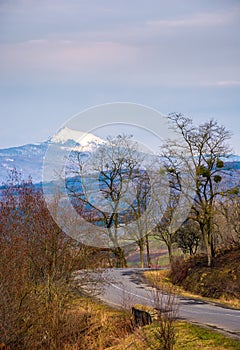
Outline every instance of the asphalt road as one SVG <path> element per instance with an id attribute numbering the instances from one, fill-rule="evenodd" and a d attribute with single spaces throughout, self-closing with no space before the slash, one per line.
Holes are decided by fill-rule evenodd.
<path id="1" fill-rule="evenodd" d="M 110 283 L 103 290 L 100 297 L 103 301 L 111 305 L 129 308 L 134 304 L 142 304 L 151 306 L 155 306 L 152 289 L 151 287 L 143 283 L 141 276 L 142 269 L 110 269 L 106 272 L 110 279 Z M 177 297 L 177 302 L 179 306 L 178 316 L 183 319 L 212 327 L 221 331 L 240 337 L 240 310 L 236 310 L 219 306 L 213 303 L 206 302 L 184 297 Z"/>

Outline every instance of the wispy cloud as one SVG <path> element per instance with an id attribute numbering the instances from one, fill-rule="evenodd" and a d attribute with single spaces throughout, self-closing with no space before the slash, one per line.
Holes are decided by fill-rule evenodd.
<path id="1" fill-rule="evenodd" d="M 106 41 L 92 42 L 81 42 L 73 40 L 58 40 L 36 39 L 21 43 L 0 45 L 0 49 L 2 53 L 0 60 L 2 73 L 18 74 L 39 75 L 46 73 L 51 72 L 52 76 L 62 74 L 62 80 L 67 79 L 67 75 L 70 74 L 78 79 L 80 74 L 83 77 L 90 77 L 95 73 L 95 79 L 97 79 L 96 73 L 100 74 L 110 70 L 126 66 L 134 62 L 138 55 L 138 48 L 125 44 L 121 44 L 117 42 Z"/>
<path id="2" fill-rule="evenodd" d="M 114 100 L 130 100 L 153 105 L 167 113 L 173 109 L 178 111 L 196 113 L 203 111 L 214 116 L 220 115 L 228 121 L 232 112 L 231 126 L 235 126 L 234 119 L 239 122 L 240 50 L 240 0 L 227 1 L 192 0 L 123 0 L 119 1 L 105 0 L 13 0 L 0 0 L 0 113 L 3 118 L 0 130 L 5 130 L 5 140 L 8 145 L 19 141 L 19 135 L 12 129 L 13 124 L 21 128 L 21 143 L 39 139 L 39 133 L 42 127 L 41 139 L 49 128 L 59 123 L 59 116 L 78 111 L 81 107 Z"/>
<path id="3" fill-rule="evenodd" d="M 240 80 L 226 80 L 224 81 L 219 81 L 215 84 L 218 86 L 227 87 L 240 87 Z"/>
<path id="4" fill-rule="evenodd" d="M 18 27 L 20 35 L 16 32 L 14 41 L 5 39 L 1 44 L 1 31 L 0 35 L 0 72 L 5 77 L 14 77 L 23 79 L 24 75 L 28 79 L 41 79 L 43 75 L 49 80 L 66 82 L 70 77 L 71 81 L 82 79 L 93 79 L 98 82 L 104 79 L 114 84 L 118 81 L 156 86 L 197 86 L 201 87 L 220 86 L 239 86 L 239 66 L 238 59 L 240 52 L 240 42 L 237 32 L 239 28 L 240 6 L 233 3 L 224 9 L 219 6 L 210 6 L 209 12 L 203 12 L 202 0 L 196 6 L 188 7 L 188 11 L 182 11 L 177 0 L 170 0 L 171 4 L 176 4 L 171 11 L 164 1 L 152 0 L 156 6 L 156 12 L 149 12 L 149 6 L 140 7 L 141 11 L 137 8 L 135 12 L 132 5 L 127 6 L 120 4 L 113 6 L 108 1 L 104 0 L 101 6 L 95 1 L 86 5 L 85 1 L 79 0 L 69 0 L 69 4 L 64 0 L 42 1 L 40 6 L 37 0 L 17 0 L 18 6 L 12 19 L 17 26 L 11 26 L 15 32 Z M 8 9 L 8 16 L 15 7 L 6 2 L 3 8 Z M 6 39 L 9 34 L 9 24 L 6 28 Z M 22 11 L 22 15 L 17 16 L 19 7 Z"/>
<path id="5" fill-rule="evenodd" d="M 187 17 L 180 18 L 166 19 L 162 19 L 150 21 L 147 21 L 147 25 L 154 28 L 187 28 L 202 27 L 221 26 L 229 23 L 236 18 L 236 9 L 234 8 L 227 12 L 222 11 L 209 13 L 197 13 Z M 237 8 L 238 13 L 240 12 Z"/>

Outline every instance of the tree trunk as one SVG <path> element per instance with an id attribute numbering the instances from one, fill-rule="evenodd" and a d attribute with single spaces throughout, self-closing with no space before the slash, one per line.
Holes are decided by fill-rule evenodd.
<path id="1" fill-rule="evenodd" d="M 167 244 L 168 251 L 169 257 L 170 266 L 172 264 L 173 260 L 172 245 L 170 242 L 169 244 Z"/>
<path id="2" fill-rule="evenodd" d="M 140 259 L 140 264 L 141 268 L 144 268 L 145 267 L 144 254 L 144 240 L 142 237 L 138 242 L 139 247 Z"/>
<path id="3" fill-rule="evenodd" d="M 212 267 L 214 266 L 213 261 L 212 253 L 210 243 L 209 245 L 208 239 L 206 245 L 208 246 L 206 247 L 207 251 L 207 257 L 208 267 Z"/>
<path id="4" fill-rule="evenodd" d="M 211 244 L 210 242 L 211 249 L 211 253 L 213 259 L 215 256 L 215 251 L 214 240 L 212 236 L 211 239 Z"/>
<path id="5" fill-rule="evenodd" d="M 120 247 L 116 247 L 118 248 L 115 248 L 114 252 L 116 259 L 116 267 L 119 268 L 126 268 L 127 266 L 127 264 L 125 256 L 124 249 Z"/>
<path id="6" fill-rule="evenodd" d="M 206 221 L 204 222 L 199 223 L 203 241 L 205 245 L 207 256 L 207 263 L 208 267 L 213 267 L 214 265 L 213 259 L 214 253 L 213 255 L 214 247 L 212 233 L 212 228 L 211 219 L 209 215 Z"/>
<path id="7" fill-rule="evenodd" d="M 205 243 L 207 255 L 207 263 L 208 267 L 213 267 L 213 259 L 212 250 L 213 248 L 211 242 L 211 231 L 210 233 L 207 227 L 204 227 L 203 230 L 203 239 Z"/>
<path id="8" fill-rule="evenodd" d="M 146 235 L 146 243 L 147 257 L 147 262 L 149 268 L 151 265 L 150 249 L 149 242 L 149 237 L 150 236 Z"/>
<path id="9" fill-rule="evenodd" d="M 214 267 L 214 263 L 213 259 L 215 251 L 214 253 L 213 233 L 212 217 L 211 212 L 212 211 L 209 211 L 207 219 L 204 226 L 204 235 L 207 253 L 208 267 Z"/>

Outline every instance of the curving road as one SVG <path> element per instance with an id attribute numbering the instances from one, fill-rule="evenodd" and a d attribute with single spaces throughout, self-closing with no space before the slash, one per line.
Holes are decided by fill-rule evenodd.
<path id="1" fill-rule="evenodd" d="M 104 287 L 102 293 L 101 291 L 100 299 L 111 305 L 124 307 L 127 308 L 134 304 L 142 304 L 152 306 L 154 306 L 153 295 L 152 288 L 142 282 L 141 273 L 145 269 L 110 269 L 106 272 L 110 280 L 110 283 Z M 177 297 L 179 304 L 179 317 L 186 320 L 209 326 L 236 336 L 240 338 L 240 310 L 231 309 L 219 306 L 212 303 L 197 300 L 189 298 Z"/>

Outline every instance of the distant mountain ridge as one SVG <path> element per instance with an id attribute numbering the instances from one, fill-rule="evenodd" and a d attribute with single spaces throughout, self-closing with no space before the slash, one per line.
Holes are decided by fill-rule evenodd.
<path id="1" fill-rule="evenodd" d="M 0 185 L 7 180 L 8 175 L 12 168 L 16 168 L 21 173 L 23 178 L 31 176 L 34 183 L 38 183 L 42 181 L 43 160 L 49 145 L 54 143 L 62 147 L 67 148 L 70 152 L 73 148 L 81 152 L 91 152 L 94 146 L 105 143 L 105 141 L 90 133 L 86 133 L 70 129 L 65 127 L 59 130 L 59 132 L 50 139 L 40 143 L 28 144 L 20 146 L 3 149 L 0 149 Z"/>
<path id="2" fill-rule="evenodd" d="M 16 168 L 22 175 L 24 179 L 31 175 L 33 182 L 40 182 L 42 179 L 42 169 L 43 159 L 48 146 L 48 142 L 43 142 L 38 144 L 29 144 L 21 146 L 4 149 L 0 149 L 0 183 L 6 181 L 8 174 L 11 169 Z"/>
<path id="3" fill-rule="evenodd" d="M 26 179 L 30 175 L 34 183 L 38 183 L 42 181 L 42 177 L 43 159 L 49 145 L 55 143 L 61 147 L 69 149 L 69 153 L 74 148 L 83 153 L 91 152 L 94 147 L 99 144 L 103 144 L 105 141 L 98 137 L 90 133 L 86 133 L 64 127 L 65 128 L 60 129 L 58 133 L 48 140 L 40 143 L 28 144 L 22 146 L 3 149 L 0 149 L 0 185 L 5 182 L 11 169 L 15 168 L 22 173 L 22 177 Z M 240 170 L 240 156 L 236 155 L 229 155 L 229 157 L 224 159 L 226 170 L 229 166 L 232 169 L 236 169 Z"/>

